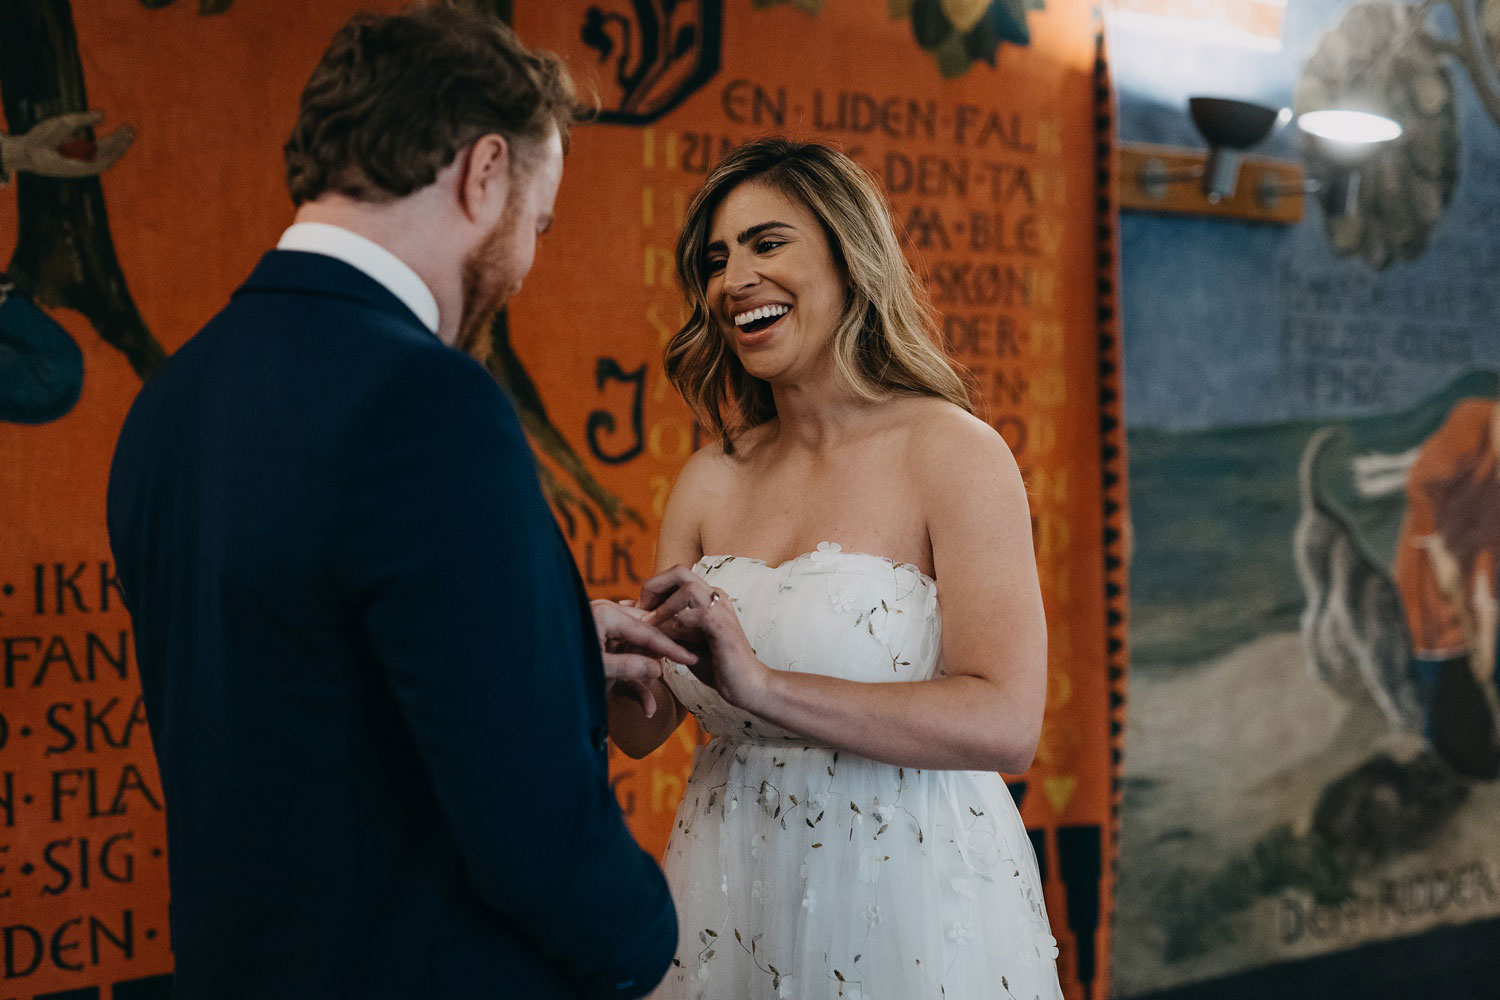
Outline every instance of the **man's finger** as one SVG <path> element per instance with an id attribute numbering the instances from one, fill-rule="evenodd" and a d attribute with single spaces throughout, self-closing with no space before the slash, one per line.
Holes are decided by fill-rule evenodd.
<path id="1" fill-rule="evenodd" d="M 624 682 L 624 691 L 626 696 L 637 702 L 641 707 L 645 716 L 653 719 L 657 709 L 657 703 L 651 686 L 634 682 Z"/>
<path id="2" fill-rule="evenodd" d="M 628 619 L 643 619 L 648 617 L 648 613 L 640 609 L 632 602 L 613 601 L 605 599 L 596 599 L 589 602 L 597 624 L 601 629 L 607 629 L 610 622 Z"/>
<path id="3" fill-rule="evenodd" d="M 661 630 L 643 621 L 623 617 L 611 621 L 607 628 L 607 639 L 624 642 L 639 649 L 651 652 L 688 665 L 697 662 L 697 657 Z"/>
<path id="4" fill-rule="evenodd" d="M 604 655 L 605 671 L 608 678 L 614 681 L 643 683 L 661 678 L 661 665 L 657 659 L 647 655 L 638 653 L 610 653 Z"/>

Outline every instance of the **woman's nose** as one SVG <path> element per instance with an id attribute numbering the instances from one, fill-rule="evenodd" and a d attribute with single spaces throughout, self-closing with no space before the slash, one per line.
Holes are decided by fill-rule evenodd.
<path id="1" fill-rule="evenodd" d="M 754 285 L 758 279 L 752 260 L 748 259 L 748 255 L 731 253 L 725 264 L 724 283 L 726 290 L 732 294 L 740 292 Z"/>

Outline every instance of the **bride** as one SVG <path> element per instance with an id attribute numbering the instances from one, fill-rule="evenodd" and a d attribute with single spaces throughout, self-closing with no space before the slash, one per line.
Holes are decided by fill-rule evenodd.
<path id="1" fill-rule="evenodd" d="M 660 531 L 658 574 L 644 586 L 638 610 L 707 653 L 694 668 L 668 663 L 660 680 L 611 692 L 610 735 L 633 758 L 650 753 L 692 712 L 713 739 L 697 752 L 664 862 L 682 927 L 677 955 L 657 998 L 1059 999 L 1061 995 L 1034 854 L 1000 772 L 1024 772 L 1036 751 L 1044 700 L 1046 639 L 1025 488 L 1010 450 L 994 430 L 973 416 L 965 387 L 936 345 L 932 315 L 898 244 L 888 207 L 869 177 L 849 157 L 818 144 L 766 138 L 738 148 L 711 173 L 690 208 L 677 248 L 677 269 L 694 311 L 667 346 L 666 372 L 719 442 L 694 454 L 673 489 Z"/>

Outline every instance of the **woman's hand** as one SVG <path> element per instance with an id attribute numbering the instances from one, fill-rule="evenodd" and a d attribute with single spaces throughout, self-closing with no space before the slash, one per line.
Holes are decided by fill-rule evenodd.
<path id="1" fill-rule="evenodd" d="M 683 566 L 675 566 L 648 580 L 643 587 L 639 608 L 650 613 L 646 623 L 658 626 L 675 639 L 702 650 L 697 665 L 688 664 L 698 678 L 713 687 L 732 706 L 755 714 L 765 698 L 772 671 L 759 660 L 745 635 L 729 596 Z"/>

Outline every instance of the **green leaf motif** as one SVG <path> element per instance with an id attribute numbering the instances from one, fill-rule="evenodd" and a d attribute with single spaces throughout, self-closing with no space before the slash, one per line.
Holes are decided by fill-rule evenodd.
<path id="1" fill-rule="evenodd" d="M 996 31 L 992 23 L 991 17 L 987 15 L 977 22 L 973 28 L 963 36 L 964 49 L 971 61 L 982 60 L 992 67 L 997 65 L 999 47 L 1002 39 Z"/>
<path id="2" fill-rule="evenodd" d="M 939 0 L 915 0 L 911 14 L 913 32 L 918 45 L 925 49 L 934 50 L 944 43 L 953 33 L 954 29 L 941 7 Z"/>
<path id="3" fill-rule="evenodd" d="M 970 26 L 962 31 L 947 14 L 941 0 L 903 0 L 898 8 L 909 10 L 913 33 L 918 44 L 932 54 L 944 78 L 955 78 L 967 72 L 975 61 L 982 61 L 993 67 L 998 64 L 999 49 L 1002 44 L 1029 45 L 1030 37 L 1027 15 L 1030 10 L 1045 10 L 1046 0 L 992 0 L 977 19 L 970 22 L 966 16 L 963 23 Z M 888 8 L 895 17 L 898 7 L 895 0 L 888 0 Z"/>
<path id="4" fill-rule="evenodd" d="M 953 32 L 943 42 L 931 51 L 937 61 L 940 74 L 946 79 L 956 78 L 966 73 L 972 61 L 961 36 Z"/>
<path id="5" fill-rule="evenodd" d="M 981 25 L 988 25 L 994 33 L 1001 41 L 1023 46 L 1029 45 L 1030 37 L 1026 14 L 1033 9 L 1045 9 L 1040 6 L 1032 6 L 1033 3 L 1042 4 L 1045 0 L 992 0 Z"/>

